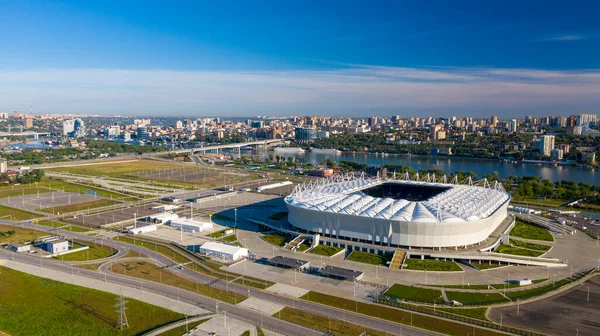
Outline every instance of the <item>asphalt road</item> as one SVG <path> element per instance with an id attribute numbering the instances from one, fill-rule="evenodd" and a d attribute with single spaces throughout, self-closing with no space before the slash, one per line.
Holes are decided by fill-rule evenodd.
<path id="1" fill-rule="evenodd" d="M 381 319 L 351 312 L 316 303 L 284 296 L 216 278 L 184 268 L 180 269 L 172 268 L 175 273 L 188 279 L 242 295 L 255 297 L 265 301 L 271 302 L 339 320 L 346 321 L 366 327 L 382 331 L 391 334 L 413 336 L 438 335 L 437 333 L 415 328 Z M 101 273 L 93 271 L 81 270 L 79 274 L 94 278 L 121 283 L 125 283 L 138 289 L 142 283 L 144 290 L 152 290 L 158 293 L 174 298 L 179 296 L 180 300 L 199 305 L 203 308 L 214 311 L 217 301 L 197 294 L 146 280 L 124 276 L 112 273 Z M 228 314 L 257 325 L 262 321 L 264 328 L 290 335 L 314 335 L 316 331 L 306 328 L 222 302 L 219 302 L 219 308 L 227 310 Z M 156 252 L 145 248 L 112 240 L 104 240 L 104 244 L 118 248 L 124 248 L 144 254 L 160 264 L 167 265 L 174 265 L 171 260 Z M 98 240 L 83 234 L 31 224 L 23 224 L 18 226 L 60 234 L 74 239 L 99 242 Z M 9 259 L 13 253 L 14 260 L 36 265 L 40 264 L 40 258 L 31 256 L 2 251 L 2 255 Z M 53 260 L 41 260 L 43 267 L 48 267 L 69 273 L 73 270 L 69 266 Z M 15 224 L 7 221 L 0 222 L 15 226 Z"/>

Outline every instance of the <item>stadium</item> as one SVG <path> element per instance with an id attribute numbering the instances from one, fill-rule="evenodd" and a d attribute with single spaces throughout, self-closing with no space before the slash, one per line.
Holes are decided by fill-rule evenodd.
<path id="1" fill-rule="evenodd" d="M 510 197 L 499 182 L 489 184 L 487 180 L 473 182 L 470 178 L 459 184 L 456 178 L 448 182 L 445 175 L 439 179 L 434 176 L 421 177 L 405 174 L 399 179 L 389 179 L 340 176 L 297 186 L 285 200 L 289 212 L 288 219 L 289 223 L 301 231 L 318 234 L 339 239 L 397 247 L 424 247 L 428 248 L 461 247 L 476 244 L 487 239 L 507 216 L 507 209 Z"/>

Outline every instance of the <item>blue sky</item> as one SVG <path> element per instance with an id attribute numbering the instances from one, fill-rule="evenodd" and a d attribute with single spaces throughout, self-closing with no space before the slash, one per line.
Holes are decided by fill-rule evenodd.
<path id="1" fill-rule="evenodd" d="M 30 101 L 34 102 L 35 112 L 158 115 L 218 115 L 222 116 L 283 115 L 342 115 L 361 116 L 398 114 L 405 116 L 487 115 L 516 116 L 596 112 L 600 102 L 600 27 L 596 20 L 600 5 L 594 2 L 510 1 L 209 1 L 13 1 L 0 4 L 0 111 L 27 110 Z"/>

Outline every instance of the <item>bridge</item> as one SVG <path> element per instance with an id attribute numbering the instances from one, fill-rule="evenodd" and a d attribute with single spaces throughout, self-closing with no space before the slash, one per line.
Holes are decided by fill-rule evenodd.
<path id="1" fill-rule="evenodd" d="M 26 131 L 24 132 L 0 132 L 0 137 L 31 137 L 35 139 L 38 139 L 40 135 L 41 136 L 46 136 L 50 134 L 49 132 L 40 132 Z"/>
<path id="2" fill-rule="evenodd" d="M 264 140 L 249 142 L 227 144 L 201 147 L 169 151 L 168 153 L 181 154 L 190 154 L 199 153 L 214 152 L 218 153 L 221 149 L 236 149 L 239 151 L 240 147 L 253 146 L 266 148 L 275 144 L 282 143 L 286 141 L 285 139 L 271 139 L 269 140 Z M 165 152 L 159 152 L 155 153 L 150 154 L 152 155 L 161 154 L 165 154 Z"/>

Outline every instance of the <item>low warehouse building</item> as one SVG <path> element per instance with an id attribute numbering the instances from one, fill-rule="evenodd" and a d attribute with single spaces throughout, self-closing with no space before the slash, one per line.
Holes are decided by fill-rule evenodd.
<path id="1" fill-rule="evenodd" d="M 157 230 L 157 225 L 138 225 L 137 227 L 129 228 L 127 233 L 135 235 L 144 233 L 151 232 Z"/>
<path id="2" fill-rule="evenodd" d="M 212 223 L 206 222 L 196 221 L 192 219 L 184 218 L 177 218 L 170 221 L 168 225 L 176 229 L 185 231 L 186 232 L 202 232 L 206 231 L 211 230 L 213 226 Z"/>
<path id="3" fill-rule="evenodd" d="M 54 254 L 64 252 L 69 250 L 69 243 L 68 241 L 63 239 L 58 239 L 60 240 L 54 240 L 48 241 L 44 243 L 41 245 L 42 249 L 43 249 L 51 254 Z"/>
<path id="4" fill-rule="evenodd" d="M 309 269 L 309 263 L 308 261 L 292 258 L 281 256 L 277 256 L 268 260 L 269 263 L 274 266 L 302 271 Z"/>
<path id="5" fill-rule="evenodd" d="M 31 247 L 29 244 L 25 244 L 17 242 L 9 244 L 9 248 L 11 251 L 18 252 L 29 252 Z"/>
<path id="6" fill-rule="evenodd" d="M 207 242 L 198 247 L 198 252 L 206 255 L 234 261 L 244 258 L 248 257 L 248 249 L 239 247 L 238 246 L 220 243 L 214 242 Z"/>
<path id="7" fill-rule="evenodd" d="M 359 281 L 363 278 L 364 274 L 363 272 L 346 269 L 333 266 L 326 266 L 320 269 L 319 268 L 319 273 L 324 276 L 340 280 L 351 281 Z"/>
<path id="8" fill-rule="evenodd" d="M 158 224 L 167 224 L 176 219 L 180 217 L 176 214 L 170 213 L 161 213 L 159 214 L 151 215 L 147 217 L 146 216 L 146 221 Z"/>

